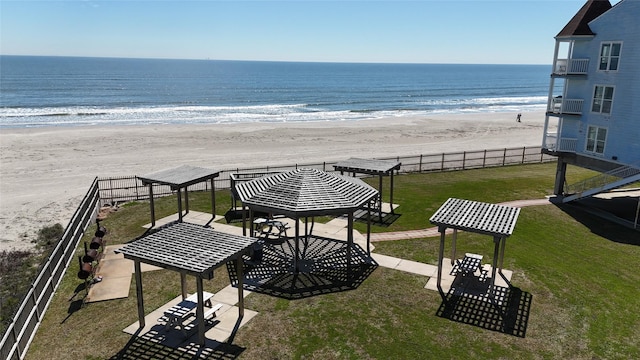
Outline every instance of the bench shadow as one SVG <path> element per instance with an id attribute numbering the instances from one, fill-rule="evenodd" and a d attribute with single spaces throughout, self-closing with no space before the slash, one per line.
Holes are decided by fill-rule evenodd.
<path id="1" fill-rule="evenodd" d="M 329 293 L 351 290 L 356 289 L 379 265 L 357 244 L 351 245 L 351 263 L 347 264 L 346 256 L 348 247 L 346 242 L 317 236 L 310 236 L 309 239 L 299 239 L 300 253 L 297 272 L 293 268 L 295 239 L 291 238 L 264 241 L 261 252 L 258 256 L 244 256 L 243 261 L 243 289 L 287 299 L 297 299 Z M 238 278 L 234 263 L 228 263 L 227 267 L 231 283 L 234 287 L 238 287 Z"/>
<path id="2" fill-rule="evenodd" d="M 436 313 L 437 316 L 453 321 L 475 326 L 485 329 L 524 338 L 526 333 L 533 295 L 516 287 L 508 287 L 494 286 L 494 296 L 489 295 L 489 281 L 480 281 L 478 277 L 457 275 L 455 280 Z"/>

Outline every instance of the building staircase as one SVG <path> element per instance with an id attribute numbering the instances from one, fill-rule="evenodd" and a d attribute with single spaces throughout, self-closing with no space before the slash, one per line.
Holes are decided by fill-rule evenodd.
<path id="1" fill-rule="evenodd" d="M 564 204 L 579 199 L 595 195 L 600 193 L 618 188 L 636 182 L 640 182 L 640 167 L 626 165 L 614 169 L 608 172 L 600 174 L 594 177 L 586 179 L 575 184 L 565 185 L 565 195 L 562 200 Z"/>

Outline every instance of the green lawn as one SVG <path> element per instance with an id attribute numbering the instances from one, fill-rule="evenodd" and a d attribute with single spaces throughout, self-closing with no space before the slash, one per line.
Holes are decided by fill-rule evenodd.
<path id="1" fill-rule="evenodd" d="M 512 285 L 533 296 L 525 336 L 518 337 L 449 320 L 435 315 L 443 301 L 437 292 L 423 289 L 428 278 L 379 267 L 357 290 L 323 295 L 291 301 L 254 293 L 246 298 L 245 306 L 260 313 L 238 332 L 230 352 L 237 352 L 242 359 L 415 359 L 441 358 L 454 359 L 625 359 L 640 358 L 640 298 L 638 294 L 640 250 L 640 234 L 587 215 L 570 214 L 570 210 L 547 205 L 523 208 L 514 233 L 507 241 L 504 267 L 513 271 Z M 132 280 L 129 298 L 79 306 L 80 301 L 68 301 L 80 283 L 76 276 L 77 264 L 72 263 L 30 347 L 28 359 L 61 359 L 148 358 L 187 358 L 169 349 L 162 349 L 133 339 L 120 330 L 137 320 L 135 284 Z M 551 193 L 555 164 L 543 164 L 445 173 L 404 175 L 396 177 L 395 202 L 400 204 L 398 221 L 388 227 L 378 227 L 375 231 L 394 231 L 429 227 L 428 219 L 448 196 L 491 202 L 539 198 Z M 110 244 L 125 242 L 143 233 L 141 225 L 149 221 L 148 203 L 125 206 L 104 221 L 109 230 Z M 433 264 L 437 258 L 438 238 L 375 243 L 375 252 Z M 178 295 L 180 288 L 178 275 L 163 270 L 144 274 L 145 308 L 149 312 Z M 485 262 L 491 262 L 493 243 L 489 237 L 460 232 L 458 239 L 459 252 L 476 252 L 485 255 Z M 219 269 L 214 280 L 205 283 L 206 290 L 215 291 L 229 284 L 226 269 Z M 157 201 L 156 211 L 159 217 L 175 212 L 175 197 Z M 190 208 L 208 212 L 208 194 L 190 196 Z M 228 191 L 218 195 L 218 213 L 223 213 L 229 206 Z M 574 171 L 568 175 L 575 180 L 589 176 L 589 171 Z M 192 280 L 190 292 L 196 288 Z"/>

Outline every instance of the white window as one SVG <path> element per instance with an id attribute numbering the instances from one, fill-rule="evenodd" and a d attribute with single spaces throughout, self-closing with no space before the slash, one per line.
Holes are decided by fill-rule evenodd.
<path id="1" fill-rule="evenodd" d="M 587 136 L 586 151 L 598 154 L 604 154 L 605 143 L 606 141 L 607 130 L 608 129 L 594 126 L 589 126 L 588 129 Z"/>
<path id="2" fill-rule="evenodd" d="M 599 86 L 599 85 L 595 87 L 593 98 L 591 111 L 597 113 L 610 114 L 611 112 L 613 100 L 614 91 L 614 87 L 610 86 Z"/>
<path id="3" fill-rule="evenodd" d="M 609 70 L 614 71 L 618 70 L 619 63 L 622 43 L 618 42 L 607 42 L 601 44 L 600 57 L 599 70 Z"/>

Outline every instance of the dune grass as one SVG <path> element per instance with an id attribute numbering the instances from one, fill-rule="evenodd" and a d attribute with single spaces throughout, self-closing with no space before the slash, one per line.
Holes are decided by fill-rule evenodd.
<path id="1" fill-rule="evenodd" d="M 533 295 L 525 337 L 517 337 L 448 320 L 435 315 L 443 300 L 437 292 L 424 289 L 428 278 L 379 267 L 358 289 L 297 300 L 286 300 L 255 293 L 248 296 L 244 305 L 260 313 L 239 331 L 234 341 L 243 359 L 407 359 L 426 358 L 515 359 L 619 359 L 640 358 L 640 300 L 637 289 L 640 279 L 637 264 L 640 259 L 640 233 L 568 209 L 548 205 L 523 208 L 514 234 L 507 241 L 504 267 L 513 271 L 512 285 Z M 77 265 L 72 264 L 53 300 L 29 350 L 27 359 L 84 359 L 135 358 L 128 353 L 131 337 L 121 330 L 137 320 L 135 290 L 133 280 L 128 298 L 80 306 L 79 296 L 69 301 L 80 282 L 76 277 Z M 392 231 L 430 227 L 428 219 L 448 196 L 495 202 L 543 197 L 551 192 L 555 167 L 552 163 L 436 174 L 404 175 L 396 177 L 395 201 L 400 204 L 400 218 L 393 225 L 376 231 Z M 144 233 L 141 226 L 149 221 L 148 203 L 135 203 L 122 208 L 103 222 L 110 229 L 109 244 L 126 242 Z M 145 309 L 149 312 L 178 295 L 180 288 L 177 274 L 163 270 L 144 273 Z M 437 256 L 438 238 L 375 243 L 375 252 L 433 264 Z M 487 236 L 459 233 L 458 251 L 482 253 L 488 263 L 493 253 L 493 243 Z M 205 282 L 205 290 L 215 291 L 229 284 L 226 269 L 219 269 L 213 281 Z M 157 217 L 175 213 L 175 198 L 165 198 L 156 202 Z M 209 211 L 208 194 L 189 197 L 192 210 Z M 217 213 L 223 213 L 229 206 L 228 192 L 219 192 Z M 144 350 L 134 356 L 153 358 L 154 351 Z M 163 356 L 177 359 L 188 358 L 172 352 Z M 588 177 L 588 173 L 579 171 L 569 176 Z M 190 279 L 191 292 L 196 283 Z"/>

